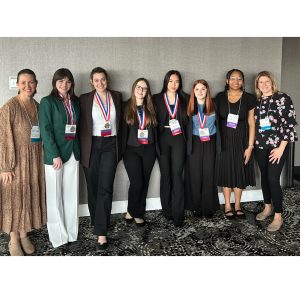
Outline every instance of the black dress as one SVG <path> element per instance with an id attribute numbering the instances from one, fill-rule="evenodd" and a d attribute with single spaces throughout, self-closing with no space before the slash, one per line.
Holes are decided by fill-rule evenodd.
<path id="1" fill-rule="evenodd" d="M 229 103 L 227 95 L 227 92 L 221 92 L 216 96 L 215 101 L 217 108 L 217 113 L 219 122 L 221 139 L 221 151 L 217 156 L 216 177 L 218 186 L 224 187 L 245 189 L 248 186 L 255 186 L 254 160 L 252 154 L 249 161 L 245 166 L 244 161 L 244 152 L 248 146 L 249 133 L 248 126 L 248 112 L 256 106 L 256 98 L 252 95 L 246 92 L 243 92 L 242 98 L 235 103 Z M 239 114 L 239 120 L 236 128 L 230 128 L 226 126 L 228 113 L 230 107 L 230 113 L 235 114 Z"/>

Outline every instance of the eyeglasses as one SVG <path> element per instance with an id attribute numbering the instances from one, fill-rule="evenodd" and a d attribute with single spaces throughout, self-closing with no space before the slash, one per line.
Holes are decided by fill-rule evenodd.
<path id="1" fill-rule="evenodd" d="M 143 92 L 147 92 L 148 88 L 146 87 L 142 87 L 138 85 L 136 86 L 136 90 Z"/>

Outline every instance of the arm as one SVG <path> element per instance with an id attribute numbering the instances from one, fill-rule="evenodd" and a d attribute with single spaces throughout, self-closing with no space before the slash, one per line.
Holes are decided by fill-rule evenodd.
<path id="1" fill-rule="evenodd" d="M 50 154 L 50 157 L 53 158 L 53 168 L 55 169 L 59 169 L 62 165 L 62 160 L 61 160 L 59 151 L 55 140 L 54 132 L 52 115 L 51 111 L 52 111 L 50 103 L 44 97 L 41 101 L 39 109 L 39 116 L 40 128 L 42 140 L 43 140 L 44 152 Z"/>
<path id="2" fill-rule="evenodd" d="M 254 147 L 255 129 L 255 123 L 254 112 L 254 108 L 250 110 L 249 109 L 248 116 L 249 136 L 248 141 L 248 146 L 245 151 L 244 154 L 244 160 L 245 158 L 244 164 L 246 165 L 249 161 Z"/>
<path id="3" fill-rule="evenodd" d="M 1 120 L 0 129 L 0 183 L 1 181 L 5 184 L 10 184 L 15 176 L 14 172 L 15 162 L 15 150 L 13 134 L 14 118 L 15 114 L 12 108 L 8 105 L 4 105 L 0 112 L 0 122 Z"/>
<path id="4" fill-rule="evenodd" d="M 285 97 L 284 106 L 285 106 L 283 111 L 280 110 L 279 113 L 281 117 L 282 124 L 280 128 L 280 135 L 282 139 L 280 143 L 279 147 L 273 149 L 270 154 L 269 159 L 269 161 L 273 163 L 273 164 L 277 162 L 277 165 L 280 161 L 280 157 L 281 158 L 284 151 L 289 142 L 293 142 L 297 141 L 297 136 L 296 132 L 295 127 L 297 124 L 296 119 L 296 115 L 294 107 L 291 99 L 287 94 Z"/>

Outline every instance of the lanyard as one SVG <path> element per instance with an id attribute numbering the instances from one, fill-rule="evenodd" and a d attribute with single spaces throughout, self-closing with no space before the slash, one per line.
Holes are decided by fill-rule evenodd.
<path id="1" fill-rule="evenodd" d="M 269 111 L 271 103 L 270 101 L 272 100 L 274 94 L 273 94 L 270 99 L 269 102 L 268 109 L 266 117 L 268 117 L 269 113 Z M 261 112 L 262 100 L 264 99 L 261 99 L 259 113 L 259 117 L 261 120 Z"/>
<path id="2" fill-rule="evenodd" d="M 104 105 L 100 98 L 100 95 L 96 92 L 94 97 L 102 112 L 103 116 L 106 122 L 110 120 L 110 101 L 108 91 L 106 93 L 106 103 L 107 109 L 105 109 Z"/>
<path id="3" fill-rule="evenodd" d="M 21 102 L 26 114 L 26 116 L 31 126 L 31 128 L 33 127 L 33 123 L 32 123 L 26 108 L 25 105 L 21 99 L 18 100 L 21 101 Z M 37 109 L 36 105 L 33 100 L 34 105 L 35 109 L 35 113 L 37 120 L 39 126 L 39 121 Z"/>
<path id="4" fill-rule="evenodd" d="M 241 94 L 240 100 L 238 112 L 236 115 L 239 115 L 241 104 L 242 96 Z M 229 115 L 231 113 L 230 110 L 230 106 L 229 99 L 227 99 L 228 105 Z M 228 94 L 227 92 L 227 96 L 228 98 Z"/>
<path id="5" fill-rule="evenodd" d="M 68 121 L 68 115 L 70 118 L 70 124 L 73 125 L 74 125 L 74 123 L 76 119 L 75 111 L 72 105 L 71 100 L 69 95 L 68 94 L 66 101 L 63 102 L 64 107 L 67 115 L 67 123 Z"/>
<path id="6" fill-rule="evenodd" d="M 141 115 L 140 113 L 137 109 L 137 115 L 140 129 L 143 130 L 144 130 L 145 126 L 146 119 L 145 118 L 145 112 L 143 108 Z"/>
<path id="7" fill-rule="evenodd" d="M 203 114 L 203 120 L 201 115 L 199 109 L 199 108 L 198 106 L 198 112 L 197 117 L 198 115 L 198 120 L 200 128 L 204 129 L 203 128 L 205 127 L 207 120 L 207 116 Z"/>
<path id="8" fill-rule="evenodd" d="M 174 119 L 176 116 L 178 109 L 179 102 L 178 93 L 176 93 L 175 101 L 175 105 L 173 111 L 174 112 L 172 112 L 168 98 L 166 92 L 164 95 L 164 101 L 167 109 L 171 118 Z"/>

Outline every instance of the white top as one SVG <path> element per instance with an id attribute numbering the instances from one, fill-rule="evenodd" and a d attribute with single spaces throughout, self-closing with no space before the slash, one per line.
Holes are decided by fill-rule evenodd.
<path id="1" fill-rule="evenodd" d="M 92 111 L 93 129 L 93 133 L 92 131 L 93 136 L 101 136 L 101 127 L 100 127 L 104 122 L 105 124 L 105 119 L 99 105 L 95 100 L 95 98 L 94 97 Z M 109 92 L 110 106 L 110 115 L 111 131 L 111 135 L 109 136 L 116 136 L 116 111 L 114 103 L 110 93 Z"/>

